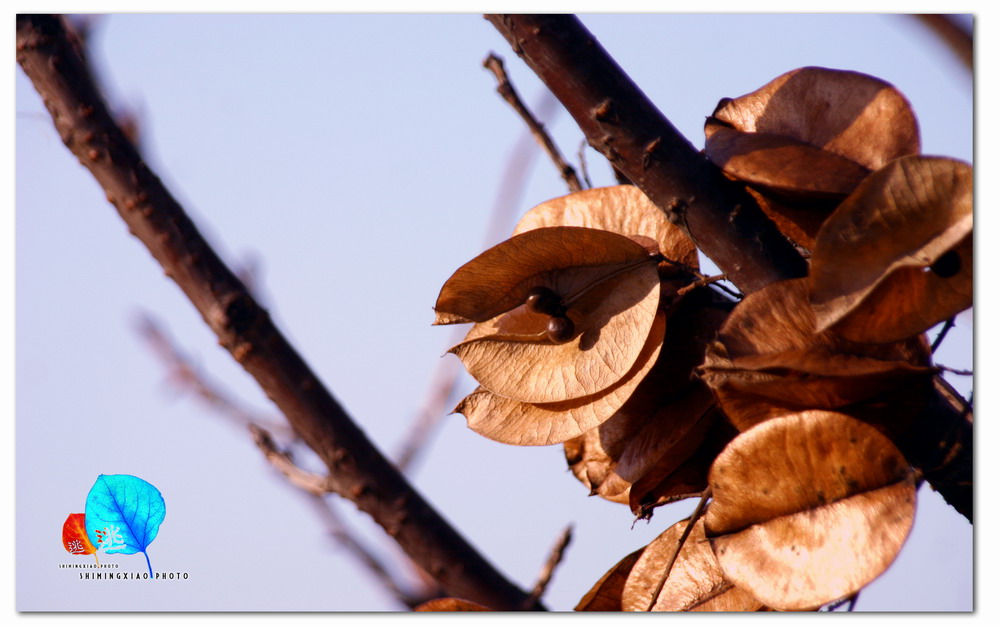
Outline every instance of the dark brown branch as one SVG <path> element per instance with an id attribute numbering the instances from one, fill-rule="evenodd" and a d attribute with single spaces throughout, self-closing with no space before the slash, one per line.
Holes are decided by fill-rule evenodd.
<path id="1" fill-rule="evenodd" d="M 576 18 L 570 15 L 490 15 L 486 16 L 573 116 L 593 147 L 600 152 L 661 208 L 672 222 L 685 229 L 695 243 L 743 292 L 752 292 L 772 282 L 806 275 L 806 263 L 741 187 L 727 180 L 655 107 Z"/>
<path id="2" fill-rule="evenodd" d="M 123 220 L 195 306 L 224 347 L 257 381 L 300 436 L 327 465 L 333 489 L 368 514 L 394 538 L 411 559 L 429 572 L 450 594 L 503 610 L 518 609 L 528 595 L 498 572 L 424 500 L 371 443 L 279 331 L 264 310 L 208 244 L 171 194 L 144 162 L 116 124 L 69 43 L 61 19 L 51 16 L 17 15 L 17 60 L 40 94 L 64 143 L 94 176 Z"/>
<path id="3" fill-rule="evenodd" d="M 807 263 L 764 215 L 751 197 L 731 182 L 684 138 L 628 77 L 574 15 L 486 15 L 489 20 L 574 117 L 592 145 L 618 170 L 627 175 L 674 223 L 684 228 L 698 247 L 744 292 L 750 293 L 774 281 L 806 276 Z M 940 386 L 902 450 L 947 502 L 972 520 L 972 418 Z"/>
<path id="4" fill-rule="evenodd" d="M 952 16 L 941 14 L 916 14 L 915 17 L 933 32 L 946 44 L 971 73 L 973 69 L 974 57 L 973 34 L 959 25 Z"/>
<path id="5" fill-rule="evenodd" d="M 910 462 L 919 468 L 927 482 L 944 497 L 946 501 L 972 522 L 973 518 L 973 421 L 972 408 L 941 376 L 934 376 L 935 388 L 927 405 L 912 425 L 906 437 L 896 443 Z"/>
<path id="6" fill-rule="evenodd" d="M 502 59 L 491 53 L 482 64 L 493 73 L 498 83 L 497 92 L 510 104 L 526 123 L 532 134 L 545 151 L 556 166 L 571 192 L 576 192 L 582 190 L 582 186 L 573 167 L 566 162 L 558 148 L 545 130 L 543 125 L 532 114 L 524 104 L 510 82 L 505 70 Z"/>

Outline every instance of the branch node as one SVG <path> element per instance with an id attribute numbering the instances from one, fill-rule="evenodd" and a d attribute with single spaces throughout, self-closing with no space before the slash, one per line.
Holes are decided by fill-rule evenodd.
<path id="1" fill-rule="evenodd" d="M 612 102 L 610 98 L 604 100 L 597 106 L 593 110 L 593 115 L 596 120 L 601 121 L 607 121 L 612 110 Z"/>
<path id="2" fill-rule="evenodd" d="M 657 137 L 646 145 L 643 151 L 642 162 L 643 171 L 649 169 L 653 163 L 654 159 L 656 158 L 655 154 L 662 142 L 662 137 Z"/>

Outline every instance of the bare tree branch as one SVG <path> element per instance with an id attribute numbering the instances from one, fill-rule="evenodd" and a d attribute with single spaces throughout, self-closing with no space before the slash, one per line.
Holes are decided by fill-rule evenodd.
<path id="1" fill-rule="evenodd" d="M 774 281 L 806 276 L 807 263 L 764 215 L 751 197 L 731 182 L 684 138 L 628 77 L 574 15 L 486 15 L 488 19 L 571 113 L 593 147 L 606 156 L 613 166 L 628 176 L 674 223 L 685 229 L 697 246 L 744 292 L 750 293 Z M 922 469 L 930 484 L 957 510 L 972 520 L 972 418 L 954 398 L 954 391 L 939 376 L 935 378 L 935 394 L 922 415 L 899 444 L 910 463 Z"/>
<path id="2" fill-rule="evenodd" d="M 300 436 L 328 466 L 332 488 L 367 513 L 395 539 L 412 560 L 429 572 L 450 593 L 500 610 L 517 610 L 528 596 L 493 567 L 429 505 L 371 443 L 273 323 L 267 313 L 215 253 L 168 190 L 144 162 L 113 119 L 67 38 L 62 20 L 54 16 L 17 15 L 17 61 L 43 98 L 62 140 L 93 175 L 128 226 L 184 292 L 228 351 L 258 382 Z"/>
<path id="3" fill-rule="evenodd" d="M 543 125 L 534 117 L 524 104 L 509 80 L 501 58 L 491 53 L 484 61 L 483 65 L 493 73 L 498 83 L 497 91 L 515 110 L 525 122 L 533 135 L 556 166 L 571 192 L 576 192 L 582 190 L 582 186 L 573 167 L 566 162 L 558 148 L 545 130 Z"/>
<path id="4" fill-rule="evenodd" d="M 490 15 L 486 16 L 573 116 L 593 147 L 642 190 L 676 224 L 684 229 L 699 248 L 719 266 L 742 291 L 751 292 L 772 282 L 806 275 L 806 263 L 742 187 L 726 179 L 654 106 L 577 19 L 570 15 Z"/>

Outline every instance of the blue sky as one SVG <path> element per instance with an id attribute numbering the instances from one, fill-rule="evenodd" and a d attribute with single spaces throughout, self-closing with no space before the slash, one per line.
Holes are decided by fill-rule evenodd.
<path id="1" fill-rule="evenodd" d="M 100 21 L 92 51 L 111 101 L 139 113 L 147 159 L 224 258 L 234 266 L 256 259 L 263 298 L 278 324 L 375 443 L 390 455 L 402 442 L 452 335 L 448 328 L 433 328 L 431 307 L 445 278 L 480 251 L 514 146 L 525 139 L 522 122 L 495 94 L 493 78 L 480 64 L 492 49 L 504 58 L 513 81 L 530 107 L 545 102 L 544 89 L 480 15 L 174 15 L 113 15 Z M 245 432 L 167 384 L 167 372 L 133 328 L 137 311 L 151 311 L 206 372 L 260 411 L 271 412 L 267 399 L 217 343 L 190 304 L 126 229 L 93 180 L 61 144 L 37 95 L 20 71 L 16 72 L 17 608 L 21 610 L 396 610 L 381 587 L 326 535 L 307 501 L 275 476 Z M 907 17 L 874 15 L 583 15 L 582 20 L 655 103 L 696 146 L 703 146 L 702 123 L 720 98 L 739 96 L 798 66 L 816 65 L 867 72 L 893 83 L 910 99 L 920 123 L 924 152 L 972 161 L 972 79 L 937 41 Z M 572 522 L 576 537 L 545 599 L 552 608 L 568 610 L 611 565 L 690 512 L 688 503 L 659 509 L 651 522 L 634 525 L 627 508 L 589 497 L 566 469 L 561 447 L 517 448 L 488 441 L 467 430 L 461 415 L 446 418 L 412 475 L 417 486 L 497 566 L 522 586 L 530 586 L 558 533 Z M 67 575 L 57 564 L 73 561 L 58 542 L 65 515 L 82 511 L 86 494 L 99 473 L 131 473 L 156 484 L 167 502 L 167 516 L 149 553 L 155 568 L 190 572 L 189 581 L 110 591 Z M 954 610 L 972 607 L 972 529 L 967 522 L 927 489 L 921 492 L 915 528 L 894 566 L 861 595 L 859 610 Z M 509 230 L 516 215 L 567 190 L 549 162 L 536 158 L 519 193 L 508 194 Z M 965 313 L 938 356 L 943 365 L 971 369 L 971 313 Z M 582 138 L 569 116 L 554 109 L 546 123 L 567 156 L 575 161 Z M 337 506 L 359 534 L 393 559 L 394 546 L 349 504 Z M 586 153 L 596 186 L 613 182 L 597 153 Z M 145 569 L 138 556 L 118 556 L 122 570 Z M 952 380 L 967 394 L 971 379 Z"/>

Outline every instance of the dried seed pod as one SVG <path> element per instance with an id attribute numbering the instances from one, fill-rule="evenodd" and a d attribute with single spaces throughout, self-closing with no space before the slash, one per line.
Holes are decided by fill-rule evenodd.
<path id="1" fill-rule="evenodd" d="M 537 313 L 552 316 L 561 316 L 565 314 L 565 307 L 562 298 L 550 288 L 542 286 L 538 286 L 532 288 L 528 293 L 525 303 L 527 308 L 531 311 Z"/>
<path id="2" fill-rule="evenodd" d="M 565 343 L 571 340 L 575 335 L 575 325 L 572 320 L 565 316 L 553 316 L 549 321 L 547 325 L 546 334 L 551 341 L 557 344 Z"/>

